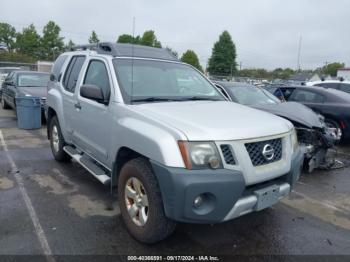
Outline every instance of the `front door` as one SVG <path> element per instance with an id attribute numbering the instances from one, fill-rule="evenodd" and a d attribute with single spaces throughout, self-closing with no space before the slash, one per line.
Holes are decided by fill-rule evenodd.
<path id="1" fill-rule="evenodd" d="M 73 137 L 74 143 L 78 145 L 86 152 L 92 156 L 101 163 L 105 164 L 107 163 L 110 139 L 112 134 L 110 128 L 113 116 L 110 115 L 110 111 L 109 104 L 100 103 L 80 96 L 80 90 L 77 90 L 76 99 L 76 105 L 74 116 L 77 120 L 73 124 L 73 130 L 74 128 Z M 111 85 L 111 76 L 105 61 L 101 59 L 91 59 L 88 64 L 86 71 L 81 82 L 82 85 L 85 84 L 97 85 L 103 89 L 104 96 L 110 99 Z"/>

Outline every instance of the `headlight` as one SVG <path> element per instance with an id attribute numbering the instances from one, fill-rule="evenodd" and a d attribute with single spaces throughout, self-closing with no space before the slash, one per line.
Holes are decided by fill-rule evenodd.
<path id="1" fill-rule="evenodd" d="M 212 142 L 195 142 L 179 141 L 178 143 L 185 165 L 187 169 L 205 169 L 210 168 L 215 169 L 222 168 L 222 162 L 218 151 L 216 145 Z"/>
<path id="2" fill-rule="evenodd" d="M 291 141 L 292 145 L 293 153 L 297 151 L 299 145 L 297 135 L 295 128 L 292 129 L 291 137 Z"/>

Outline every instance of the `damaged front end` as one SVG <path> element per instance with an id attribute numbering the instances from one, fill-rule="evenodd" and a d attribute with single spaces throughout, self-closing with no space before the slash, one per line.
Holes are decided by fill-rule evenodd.
<path id="1" fill-rule="evenodd" d="M 321 128 L 309 128 L 301 126 L 296 123 L 294 123 L 296 129 L 299 142 L 300 146 L 304 149 L 305 155 L 305 161 L 304 165 L 308 172 L 312 172 L 315 168 L 319 168 L 330 169 L 335 165 L 336 161 L 335 157 L 336 153 L 335 145 L 340 139 L 340 130 L 333 128 L 329 128 L 325 127 Z"/>

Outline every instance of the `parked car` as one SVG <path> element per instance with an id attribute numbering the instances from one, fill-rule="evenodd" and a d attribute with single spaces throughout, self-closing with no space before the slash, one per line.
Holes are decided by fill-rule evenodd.
<path id="1" fill-rule="evenodd" d="M 305 161 L 308 171 L 311 172 L 316 168 L 321 167 L 329 167 L 334 164 L 335 160 L 334 157 L 328 157 L 330 151 L 339 139 L 339 131 L 332 128 L 327 128 L 321 115 L 317 114 L 307 107 L 299 103 L 293 102 L 282 102 L 273 95 L 264 89 L 243 83 L 235 82 L 228 82 L 216 81 L 214 82 L 217 86 L 231 101 L 259 109 L 279 116 L 287 119 L 293 123 L 295 127 L 300 145 L 304 147 L 305 151 Z"/>
<path id="2" fill-rule="evenodd" d="M 177 221 L 193 223 L 217 223 L 226 221 L 254 211 L 258 211 L 271 206 L 287 195 L 299 177 L 303 158 L 293 125 L 288 121 L 264 112 L 227 101 L 217 88 L 202 74 L 191 66 L 181 62 L 165 49 L 124 44 L 100 43 L 75 48 L 75 51 L 64 53 L 55 62 L 49 84 L 47 103 L 48 136 L 54 158 L 58 161 L 66 161 L 73 158 L 104 184 L 118 185 L 118 198 L 122 217 L 129 232 L 138 240 L 145 243 L 152 243 L 162 240 L 173 232 Z"/>
<path id="3" fill-rule="evenodd" d="M 335 89 L 348 93 L 350 93 L 350 81 L 331 80 L 326 80 L 322 81 L 315 81 L 306 83 L 307 86 L 317 86 L 326 88 L 330 88 Z"/>
<path id="4" fill-rule="evenodd" d="M 3 84 L 1 104 L 3 109 L 7 109 L 11 108 L 16 110 L 16 97 L 25 96 L 32 96 L 40 98 L 43 112 L 44 112 L 44 106 L 46 102 L 47 90 L 47 85 L 49 80 L 50 74 L 46 73 L 37 72 L 29 71 L 14 71 L 8 76 Z"/>
<path id="5" fill-rule="evenodd" d="M 0 67 L 0 101 L 1 99 L 2 91 L 2 87 L 4 82 L 6 78 L 11 72 L 16 71 L 21 69 L 18 67 Z"/>
<path id="6" fill-rule="evenodd" d="M 325 118 L 326 126 L 333 128 L 340 129 L 342 140 L 350 140 L 350 94 L 333 89 L 329 89 L 315 86 L 311 87 L 305 86 L 287 86 L 277 87 L 276 86 L 265 89 L 274 94 L 282 92 L 285 100 L 302 103 L 312 109 L 317 113 L 322 114 Z"/>

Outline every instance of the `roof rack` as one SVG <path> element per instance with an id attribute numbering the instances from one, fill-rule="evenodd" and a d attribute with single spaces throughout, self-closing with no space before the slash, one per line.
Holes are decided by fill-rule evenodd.
<path id="1" fill-rule="evenodd" d="M 130 44 L 126 44 L 106 42 L 101 42 L 101 43 L 81 45 L 78 45 L 70 49 L 71 51 L 86 50 L 93 50 L 100 54 L 105 54 L 110 55 L 114 57 L 137 57 L 144 58 L 161 59 L 166 60 L 179 61 L 178 58 L 173 55 L 169 50 L 161 48 L 157 48 L 145 46 Z"/>

